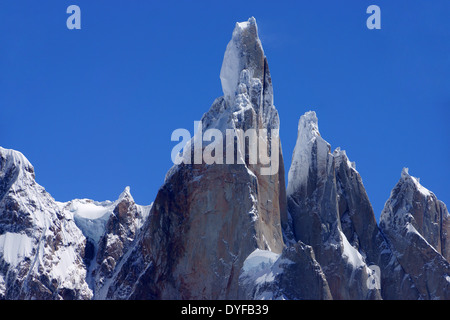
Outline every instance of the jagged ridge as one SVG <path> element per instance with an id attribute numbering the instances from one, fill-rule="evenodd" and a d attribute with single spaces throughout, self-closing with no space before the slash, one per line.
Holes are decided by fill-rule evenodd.
<path id="1" fill-rule="evenodd" d="M 226 50 L 220 75 L 224 96 L 217 99 L 202 119 L 203 127 L 184 149 L 183 159 L 193 155 L 195 142 L 207 129 L 232 130 L 255 128 L 269 131 L 267 142 L 269 153 L 278 153 L 279 170 L 273 175 L 262 175 L 263 165 L 250 163 L 246 150 L 237 142 L 234 157 L 242 160 L 242 164 L 216 165 L 180 163 L 170 170 L 153 204 L 147 207 L 136 205 L 127 187 L 117 201 L 96 202 L 88 199 L 79 199 L 64 203 L 57 202 L 35 181 L 34 168 L 21 153 L 0 148 L 0 298 L 9 299 L 449 299 L 450 218 L 446 206 L 405 170 L 385 206 L 378 227 L 371 205 L 356 167 L 338 147 L 332 154 L 330 145 L 320 136 L 316 112 L 308 112 L 300 118 L 298 139 L 293 155 L 286 196 L 282 150 L 276 131 L 279 127 L 278 113 L 273 104 L 273 88 L 267 61 L 257 31 L 256 19 L 237 24 Z M 374 266 L 378 267 L 381 274 L 374 274 Z M 277 149 L 271 148 L 273 141 L 278 142 Z"/>

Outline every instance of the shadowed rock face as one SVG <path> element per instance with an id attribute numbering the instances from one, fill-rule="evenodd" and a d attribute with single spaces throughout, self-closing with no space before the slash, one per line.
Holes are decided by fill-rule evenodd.
<path id="1" fill-rule="evenodd" d="M 361 253 L 367 266 L 376 266 L 380 268 L 380 275 L 381 295 L 383 299 L 393 300 L 398 299 L 416 299 L 420 296 L 410 277 L 404 272 L 381 231 L 379 230 L 372 207 L 366 192 L 360 175 L 355 169 L 355 165 L 348 160 L 346 153 L 338 148 L 334 152 L 336 181 L 337 185 L 339 215 L 342 231 L 350 244 Z"/>
<path id="2" fill-rule="evenodd" d="M 288 197 L 288 206 L 292 219 L 291 226 L 294 238 L 312 246 L 316 258 L 324 273 L 334 299 L 414 299 L 419 296 L 410 277 L 405 274 L 385 240 L 377 225 L 373 210 L 363 185 L 362 180 L 353 163 L 348 160 L 346 153 L 338 148 L 332 154 L 330 146 L 320 135 L 318 128 L 318 121 L 315 112 L 307 112 L 299 121 L 299 134 L 289 174 Z M 382 285 L 376 287 L 368 285 L 372 280 L 371 266 L 380 269 L 379 281 Z"/>
<path id="3" fill-rule="evenodd" d="M 244 263 L 243 270 L 240 277 L 240 297 L 244 299 L 267 300 L 267 299 L 300 300 L 330 300 L 332 297 L 327 281 L 319 263 L 316 261 L 314 253 L 311 247 L 304 244 L 300 242 L 290 245 L 284 249 L 281 255 L 274 255 L 274 253 L 268 251 L 256 250 L 248 257 Z"/>
<path id="4" fill-rule="evenodd" d="M 300 242 L 299 242 L 294 245 L 289 247 L 283 252 L 282 259 L 286 259 L 291 262 L 285 265 L 282 272 L 277 280 L 284 293 L 286 298 L 292 300 L 330 300 L 332 297 L 328 283 L 320 265 L 316 260 L 312 247 L 307 246 Z"/>
<path id="5" fill-rule="evenodd" d="M 292 219 L 292 229 L 296 241 L 301 241 L 313 248 L 315 256 L 325 275 L 332 295 L 334 299 L 363 299 L 380 298 L 380 292 L 376 289 L 370 290 L 366 284 L 369 276 L 368 267 L 360 253 L 350 244 L 342 230 L 339 212 L 339 200 L 343 196 L 342 189 L 346 187 L 337 183 L 336 168 L 337 162 L 342 160 L 338 154 L 333 155 L 330 151 L 330 146 L 320 135 L 318 128 L 318 121 L 315 112 L 308 112 L 299 120 L 299 133 L 289 173 L 288 198 L 288 206 Z"/>
<path id="6" fill-rule="evenodd" d="M 96 256 L 96 265 L 92 272 L 92 277 L 94 278 L 95 292 L 100 298 L 103 287 L 108 285 L 108 283 L 113 276 L 124 256 L 131 249 L 133 242 L 139 233 L 141 227 L 148 214 L 147 208 L 136 205 L 134 200 L 130 193 L 129 188 L 126 188 L 115 203 L 110 216 L 106 224 L 103 234 L 99 240 Z"/>
<path id="7" fill-rule="evenodd" d="M 450 299 L 450 268 L 448 251 L 449 235 L 449 214 L 445 205 L 437 199 L 435 195 L 420 185 L 419 180 L 409 175 L 408 170 L 404 168 L 401 178 L 392 191 L 380 218 L 380 228 L 386 236 L 392 249 L 405 272 L 411 277 L 422 299 Z"/>

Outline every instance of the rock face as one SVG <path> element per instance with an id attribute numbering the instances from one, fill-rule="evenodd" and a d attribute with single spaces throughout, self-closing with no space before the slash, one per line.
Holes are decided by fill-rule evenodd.
<path id="1" fill-rule="evenodd" d="M 238 297 L 239 275 L 245 259 L 256 249 L 268 250 L 280 254 L 283 249 L 281 220 L 286 217 L 284 170 L 279 170 L 283 162 L 277 130 L 279 126 L 278 114 L 273 105 L 272 84 L 267 62 L 259 39 L 255 20 L 252 18 L 247 22 L 237 24 L 225 54 L 221 74 L 224 96 L 215 100 L 211 108 L 203 117 L 201 123 L 202 127 L 184 149 L 183 162 L 173 167 L 167 175 L 165 182 L 159 191 L 139 242 L 116 278 L 108 293 L 107 298 L 158 299 L 234 299 Z M 192 164 L 188 161 L 196 157 L 196 143 L 201 143 L 210 128 L 225 137 L 229 134 L 236 135 L 237 143 L 228 140 L 214 152 L 223 153 L 223 158 L 215 163 Z M 264 175 L 265 166 L 251 160 L 252 155 L 245 146 L 253 145 L 238 133 L 254 129 L 257 135 L 265 129 L 268 133 L 264 142 L 268 150 L 267 155 L 276 155 L 276 164 L 271 167 L 275 174 Z M 203 154 L 214 145 L 206 143 L 199 149 Z M 233 165 L 224 160 L 231 156 Z"/>
<path id="2" fill-rule="evenodd" d="M 298 243 L 288 246 L 281 255 L 272 252 L 257 249 L 245 260 L 240 277 L 240 297 L 244 299 L 259 300 L 278 299 L 287 300 L 330 300 L 332 297 L 327 281 L 319 263 L 315 259 L 314 252 L 310 246 L 305 245 L 299 241 Z"/>
<path id="3" fill-rule="evenodd" d="M 105 201 L 101 203 L 87 199 L 75 200 L 65 203 L 56 202 L 35 180 L 34 168 L 22 154 L 16 151 L 0 148 L 0 299 L 36 299 L 40 300 L 61 299 L 92 299 L 100 296 L 126 252 L 128 252 L 144 221 L 148 216 L 150 208 L 136 205 L 127 187 L 116 202 Z"/>
<path id="4" fill-rule="evenodd" d="M 450 222 L 450 217 L 445 204 L 437 199 L 435 195 L 420 184 L 417 178 L 410 176 L 407 169 L 403 169 L 401 178 L 392 191 L 390 197 L 386 203 L 380 218 L 380 226 L 401 266 L 412 279 L 422 299 L 450 299 L 450 266 L 449 262 Z"/>
<path id="5" fill-rule="evenodd" d="M 92 299 L 92 293 L 86 282 L 86 271 L 83 260 L 85 253 L 86 239 L 71 217 L 65 215 L 53 198 L 39 185 L 35 181 L 34 168 L 22 154 L 16 151 L 7 150 L 0 147 L 0 299 Z"/>
<path id="6" fill-rule="evenodd" d="M 133 242 L 139 233 L 142 226 L 149 213 L 151 207 L 143 207 L 136 204 L 128 189 L 130 188 L 126 188 L 114 205 L 111 215 L 106 224 L 104 232 L 98 243 L 96 258 L 97 268 L 92 268 L 92 275 L 95 280 L 95 284 L 96 292 L 100 292 L 106 281 L 112 277 L 116 268 L 122 260 L 123 256 L 130 250 Z"/>
<path id="7" fill-rule="evenodd" d="M 88 271 L 86 279 L 92 291 L 94 298 L 98 298 L 105 294 L 102 292 L 107 288 L 115 271 L 119 267 L 123 257 L 131 248 L 146 218 L 148 217 L 151 206 L 141 206 L 136 204 L 130 192 L 130 188 L 128 186 L 122 193 L 116 201 L 97 202 L 89 199 L 78 199 L 65 203 L 59 203 L 59 207 L 63 210 L 65 216 L 72 217 L 78 227 L 86 238 L 86 246 L 84 262 Z"/>
<path id="8" fill-rule="evenodd" d="M 382 298 L 390 300 L 401 299 L 417 299 L 419 296 L 417 291 L 411 278 L 405 273 L 396 257 L 390 248 L 383 234 L 378 227 L 372 207 L 362 181 L 360 174 L 356 171 L 355 164 L 350 162 L 345 152 L 337 148 L 333 153 L 335 164 L 335 173 L 337 189 L 338 209 L 340 222 L 342 231 L 350 244 L 361 254 L 366 264 L 373 271 L 379 268 L 379 279 L 377 279 Z"/>
<path id="9" fill-rule="evenodd" d="M 330 146 L 320 135 L 318 128 L 318 120 L 315 112 L 308 112 L 299 120 L 299 133 L 289 173 L 288 198 L 288 206 L 291 216 L 293 236 L 296 241 L 301 241 L 311 246 L 328 282 L 333 299 L 391 299 L 418 298 L 417 292 L 410 278 L 403 271 L 378 227 L 373 210 L 363 185 L 362 180 L 353 163 L 349 161 L 346 153 L 338 148 L 332 153 Z"/>
<path id="10" fill-rule="evenodd" d="M 294 151 L 291 167 L 289 173 L 289 183 L 287 192 L 288 200 L 288 206 L 292 219 L 292 229 L 296 241 L 301 241 L 313 248 L 317 260 L 322 268 L 334 299 L 363 299 L 380 298 L 380 291 L 376 288 L 369 288 L 366 284 L 371 273 L 360 252 L 352 246 L 343 232 L 339 212 L 339 201 L 344 208 L 346 203 L 344 198 L 341 202 L 339 192 L 346 188 L 338 183 L 336 176 L 336 166 L 343 162 L 344 156 L 338 151 L 333 155 L 330 150 L 330 146 L 320 135 L 318 128 L 318 121 L 315 112 L 309 112 L 300 118 L 298 139 Z M 348 219 L 349 213 L 343 214 L 343 218 Z"/>

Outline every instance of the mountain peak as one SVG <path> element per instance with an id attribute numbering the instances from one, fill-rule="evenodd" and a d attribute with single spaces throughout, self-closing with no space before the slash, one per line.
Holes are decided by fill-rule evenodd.
<path id="1" fill-rule="evenodd" d="M 402 169 L 401 176 L 404 179 L 408 179 L 406 178 L 410 177 L 409 172 L 409 168 L 405 167 Z"/>
<path id="2" fill-rule="evenodd" d="M 26 171 L 31 175 L 33 179 L 35 178 L 34 167 L 22 153 L 18 151 L 10 149 L 7 149 L 0 147 L 0 178 L 3 175 L 8 175 L 7 171 L 11 170 L 15 171 L 16 170 L 20 170 L 20 172 Z"/>
<path id="3" fill-rule="evenodd" d="M 403 168 L 401 178 L 391 192 L 391 196 L 387 201 L 380 217 L 380 228 L 388 240 L 393 251 L 402 253 L 397 257 L 403 270 L 410 275 L 418 292 L 420 299 L 449 299 L 448 283 L 445 281 L 450 273 L 450 248 L 449 243 L 450 227 L 448 211 L 444 203 L 438 200 L 434 194 L 420 184 L 418 179 L 410 175 L 408 168 Z M 427 272 L 432 264 L 432 272 Z"/>
<path id="4" fill-rule="evenodd" d="M 414 187 L 416 189 L 420 192 L 425 196 L 429 196 L 432 194 L 431 193 L 427 188 L 423 187 L 420 183 L 420 178 L 418 178 L 414 177 L 409 174 L 409 169 L 405 167 L 405 168 L 402 169 L 401 178 L 403 181 L 411 183 Z"/>
<path id="5" fill-rule="evenodd" d="M 320 133 L 318 127 L 318 118 L 315 111 L 309 111 L 307 112 L 301 116 L 298 127 L 298 131 L 305 135 L 308 135 L 310 138 L 315 137 L 320 137 Z"/>
<path id="6" fill-rule="evenodd" d="M 256 26 L 256 20 L 252 15 L 247 21 L 241 22 L 236 22 L 236 26 L 237 26 L 243 29 L 248 27 L 251 26 Z"/>
<path id="7" fill-rule="evenodd" d="M 265 57 L 261 42 L 258 36 L 258 30 L 255 17 L 251 17 L 248 21 L 236 23 L 235 28 L 233 32 L 231 41 L 228 43 L 224 57 L 220 75 L 224 96 L 227 102 L 232 105 L 234 102 L 235 96 L 238 92 L 241 75 L 242 70 L 248 70 L 250 79 L 255 78 L 259 79 L 264 84 L 265 64 Z"/>
<path id="8" fill-rule="evenodd" d="M 321 176 L 327 174 L 328 166 L 328 162 L 331 161 L 330 145 L 321 137 L 318 126 L 318 119 L 316 113 L 313 111 L 309 111 L 300 117 L 298 128 L 298 135 L 292 158 L 292 161 L 288 176 L 288 185 L 287 190 L 288 194 L 294 193 L 294 190 L 298 190 L 307 186 L 310 173 L 310 167 L 316 168 Z"/>
<path id="9" fill-rule="evenodd" d="M 118 202 L 121 202 L 124 198 L 128 198 L 132 201 L 134 201 L 130 191 L 130 186 L 126 186 L 124 190 L 120 195 L 118 199 L 119 199 Z"/>
<path id="10" fill-rule="evenodd" d="M 236 25 L 233 34 L 242 32 L 243 31 L 250 28 L 252 29 L 252 33 L 257 35 L 257 25 L 256 20 L 252 15 L 247 21 L 241 22 L 236 22 Z"/>
<path id="11" fill-rule="evenodd" d="M 339 148 L 338 146 L 333 153 L 333 156 L 335 160 L 336 166 L 339 166 L 342 162 L 346 163 L 349 168 L 351 168 L 356 171 L 356 163 L 350 161 L 345 150 L 341 150 L 340 146 Z"/>

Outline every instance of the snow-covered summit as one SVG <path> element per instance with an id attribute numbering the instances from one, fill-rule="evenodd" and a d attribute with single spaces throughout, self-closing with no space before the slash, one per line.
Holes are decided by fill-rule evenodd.
<path id="1" fill-rule="evenodd" d="M 65 299 L 70 297 L 77 299 L 89 299 L 92 295 L 84 279 L 86 272 L 83 265 L 82 254 L 84 250 L 85 238 L 72 219 L 68 219 L 62 215 L 59 207 L 53 198 L 35 181 L 34 168 L 24 155 L 17 151 L 0 148 L 0 267 L 0 299 Z"/>
<path id="2" fill-rule="evenodd" d="M 316 137 L 320 137 L 320 133 L 318 127 L 318 118 L 315 111 L 308 111 L 303 115 L 301 116 L 298 127 L 298 131 L 312 139 Z"/>
<path id="3" fill-rule="evenodd" d="M 346 163 L 347 167 L 351 168 L 351 169 L 356 171 L 356 163 L 349 160 L 345 150 L 341 150 L 340 146 L 339 148 L 338 146 L 333 153 L 333 156 L 335 160 L 336 166 L 336 167 L 340 165 L 342 162 Z"/>
<path id="4" fill-rule="evenodd" d="M 238 87 L 240 80 L 242 70 L 247 69 L 250 74 L 250 78 L 258 78 L 263 84 L 264 70 L 264 52 L 258 36 L 257 26 L 255 18 L 251 17 L 247 22 L 236 23 L 232 38 L 227 47 L 225 52 L 220 76 L 225 99 L 231 106 L 234 102 L 235 96 L 238 92 Z"/>
<path id="5" fill-rule="evenodd" d="M 4 147 L 0 147 L 0 157 L 6 161 L 10 163 L 12 163 L 16 165 L 16 166 L 33 168 L 33 167 L 26 157 L 20 152 L 15 150 L 3 148 Z M 3 169 L 3 165 L 0 169 L 4 170 Z"/>
<path id="6" fill-rule="evenodd" d="M 34 168 L 28 160 L 21 152 L 11 149 L 7 149 L 0 147 L 0 182 L 6 180 L 6 175 L 14 175 L 14 181 L 17 180 L 18 176 L 22 174 L 28 174 L 33 180 L 35 177 Z"/>
<path id="7" fill-rule="evenodd" d="M 402 169 L 401 177 L 404 182 L 408 183 L 412 183 L 419 192 L 426 196 L 431 196 L 432 192 L 427 189 L 420 184 L 420 179 L 412 176 L 409 173 L 409 168 L 406 168 L 406 167 Z"/>
<path id="8" fill-rule="evenodd" d="M 408 168 L 402 168 L 401 177 L 396 185 L 391 192 L 390 198 L 387 201 L 380 217 L 380 225 L 385 229 L 400 230 L 410 224 L 423 233 L 421 230 L 424 224 L 429 223 L 438 227 L 439 223 L 433 220 L 447 219 L 448 215 L 448 211 L 445 204 L 441 201 L 430 191 L 421 185 L 418 178 L 411 176 Z M 437 234 L 437 229 L 432 233 Z"/>
<path id="9" fill-rule="evenodd" d="M 398 257 L 403 269 L 410 274 L 420 294 L 422 299 L 449 299 L 450 285 L 444 282 L 450 271 L 450 217 L 446 205 L 431 192 L 420 184 L 418 179 L 410 175 L 408 168 L 403 168 L 401 177 L 393 189 L 390 196 L 385 205 L 380 217 L 380 228 L 387 237 L 392 248 Z"/>
<path id="10" fill-rule="evenodd" d="M 318 118 L 315 111 L 309 111 L 300 117 L 298 128 L 298 136 L 292 158 L 291 166 L 289 172 L 287 193 L 291 194 L 302 186 L 304 187 L 308 184 L 309 178 L 310 168 L 314 168 L 318 173 L 320 178 L 324 178 L 333 168 L 331 166 L 338 167 L 343 163 L 351 170 L 356 171 L 356 166 L 355 162 L 351 162 L 348 157 L 346 151 L 338 147 L 331 154 L 331 146 L 321 135 L 319 131 Z"/>
<path id="11" fill-rule="evenodd" d="M 126 186 L 128 187 L 125 187 L 124 191 L 120 194 L 119 199 L 120 200 L 126 198 L 131 198 L 129 199 L 134 200 L 131 194 L 130 190 L 130 186 Z"/>
<path id="12" fill-rule="evenodd" d="M 213 105 L 222 106 L 221 109 L 232 110 L 238 118 L 249 118 L 254 112 L 261 123 L 263 127 L 279 129 L 279 124 L 278 113 L 273 104 L 273 92 L 272 81 L 266 57 L 260 40 L 258 36 L 258 31 L 256 20 L 252 17 L 247 22 L 236 23 L 231 39 L 227 46 L 224 57 L 220 75 L 224 96 L 221 102 L 216 101 Z M 260 126 L 253 124 L 254 128 L 258 128 Z M 240 111 L 241 115 L 235 113 Z"/>
<path id="13" fill-rule="evenodd" d="M 289 172 L 287 195 L 288 205 L 293 233 L 295 241 L 301 241 L 313 248 L 316 259 L 323 269 L 333 297 L 337 299 L 380 299 L 380 293 L 376 287 L 357 286 L 356 282 L 365 283 L 371 274 L 368 267 L 370 263 L 377 260 L 378 254 L 366 239 L 373 239 L 377 237 L 377 228 L 375 218 L 360 177 L 344 151 L 338 148 L 332 153 L 330 144 L 324 140 L 319 131 L 317 114 L 313 111 L 309 111 L 300 117 L 298 128 L 298 136 Z M 339 283 L 348 283 L 346 290 L 341 290 Z"/>
<path id="14" fill-rule="evenodd" d="M 318 127 L 318 119 L 316 113 L 313 111 L 309 111 L 300 117 L 298 128 L 298 136 L 292 158 L 291 166 L 289 171 L 287 193 L 292 195 L 297 190 L 306 186 L 308 182 L 309 174 L 311 168 L 316 168 L 319 175 L 323 177 L 327 175 L 328 170 L 332 160 L 332 156 L 330 152 L 331 148 L 328 142 L 326 142 L 321 136 Z"/>

